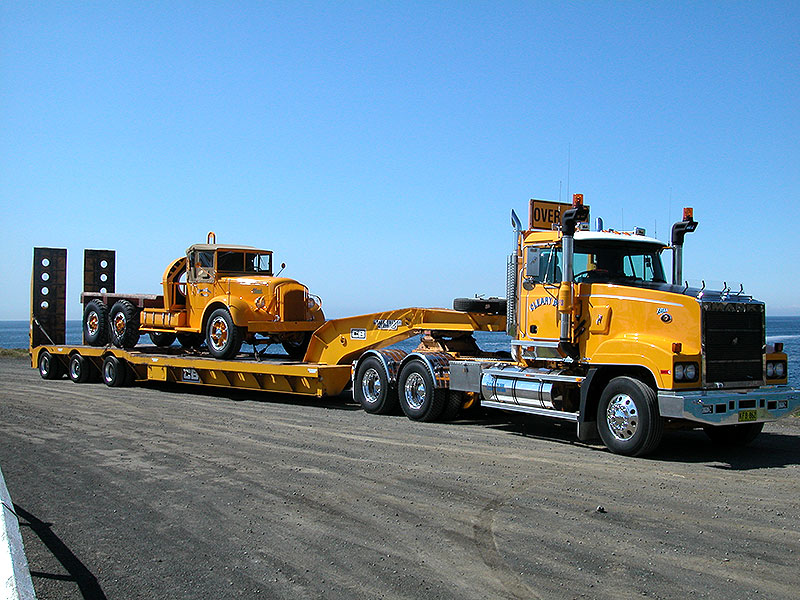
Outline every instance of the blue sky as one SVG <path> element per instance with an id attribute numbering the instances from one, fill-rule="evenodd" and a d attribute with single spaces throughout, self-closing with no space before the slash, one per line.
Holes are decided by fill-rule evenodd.
<path id="1" fill-rule="evenodd" d="M 567 199 L 567 193 L 582 192 L 593 213 L 615 228 L 642 226 L 663 240 L 684 206 L 693 206 L 700 226 L 686 241 L 685 276 L 693 280 L 744 282 L 746 291 L 767 302 L 768 315 L 800 314 L 798 207 L 800 167 L 800 3 L 790 2 L 17 2 L 0 3 L 0 195 L 5 233 L 0 239 L 5 285 L 0 288 L 0 319 L 28 318 L 32 246 L 66 247 L 69 251 L 68 317 L 79 318 L 83 247 L 117 249 L 117 291 L 157 293 L 165 265 L 214 229 L 218 241 L 268 247 L 287 265 L 286 271 L 323 298 L 328 317 L 413 305 L 450 307 L 453 296 L 504 295 L 505 259 L 511 244 L 509 212 L 513 207 L 525 219 L 528 198 Z"/>

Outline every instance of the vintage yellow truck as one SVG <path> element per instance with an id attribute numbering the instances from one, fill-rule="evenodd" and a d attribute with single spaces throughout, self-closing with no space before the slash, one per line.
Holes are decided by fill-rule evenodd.
<path id="1" fill-rule="evenodd" d="M 222 359 L 232 358 L 238 353 L 243 342 L 254 343 L 280 342 L 292 358 L 303 358 L 311 332 L 325 321 L 320 298 L 309 293 L 307 287 L 290 278 L 273 275 L 272 251 L 246 246 L 216 244 L 215 235 L 211 232 L 206 243 L 189 246 L 185 255 L 171 262 L 162 278 L 163 295 L 124 294 L 96 291 L 82 292 L 84 340 L 90 346 L 103 346 L 110 342 L 119 348 L 133 348 L 138 342 L 141 333 L 149 333 L 154 344 L 161 347 L 170 346 L 177 338 L 183 347 L 198 348 L 204 342 L 211 356 Z"/>

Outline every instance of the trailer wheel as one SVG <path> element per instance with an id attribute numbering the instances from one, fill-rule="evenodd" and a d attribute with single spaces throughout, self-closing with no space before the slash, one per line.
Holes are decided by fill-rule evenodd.
<path id="1" fill-rule="evenodd" d="M 244 337 L 242 328 L 235 326 L 229 311 L 225 308 L 219 308 L 212 312 L 209 318 L 206 329 L 206 343 L 209 351 L 215 358 L 222 359 L 229 359 L 234 357 L 240 350 Z"/>
<path id="2" fill-rule="evenodd" d="M 39 372 L 41 377 L 46 380 L 53 380 L 60 379 L 63 374 L 63 367 L 60 361 L 47 351 L 42 351 L 39 356 L 38 363 Z"/>
<path id="3" fill-rule="evenodd" d="M 400 405 L 405 415 L 410 419 L 418 421 L 430 422 L 438 419 L 444 409 L 447 401 L 446 389 L 435 388 L 433 378 L 425 365 L 420 360 L 413 360 L 405 365 L 400 374 L 398 385 Z"/>
<path id="4" fill-rule="evenodd" d="M 127 371 L 127 366 L 125 362 L 112 355 L 108 355 L 104 360 L 102 368 L 102 378 L 105 384 L 110 387 L 121 387 L 127 385 L 129 379 Z"/>
<path id="5" fill-rule="evenodd" d="M 453 305 L 454 310 L 465 312 L 471 312 L 502 315 L 506 315 L 507 311 L 507 303 L 506 299 L 502 298 L 491 297 L 486 299 L 480 298 L 454 298 Z"/>
<path id="6" fill-rule="evenodd" d="M 656 392 L 642 381 L 629 377 L 617 377 L 610 382 L 602 393 L 598 407 L 597 417 L 598 431 L 603 442 L 612 453 L 630 456 L 641 456 L 651 452 L 659 445 L 663 434 L 663 421 L 658 412 Z"/>
<path id="7" fill-rule="evenodd" d="M 75 383 L 86 383 L 91 381 L 93 373 L 92 371 L 93 367 L 88 359 L 77 353 L 75 353 L 70 357 L 68 369 L 69 378 Z"/>
<path id="8" fill-rule="evenodd" d="M 100 299 L 93 299 L 86 304 L 83 316 L 83 331 L 84 339 L 88 345 L 97 347 L 105 345 L 108 341 L 108 308 Z"/>
<path id="9" fill-rule="evenodd" d="M 367 413 L 384 415 L 396 412 L 398 401 L 396 390 L 390 385 L 387 374 L 380 360 L 373 356 L 365 358 L 360 364 L 356 373 L 353 389 L 354 398 Z"/>
<path id="10" fill-rule="evenodd" d="M 139 327 L 140 323 L 139 316 L 139 311 L 129 300 L 119 300 L 112 307 L 109 313 L 110 337 L 113 344 L 120 348 L 133 348 L 137 343 L 140 336 Z"/>
<path id="11" fill-rule="evenodd" d="M 291 359 L 301 360 L 304 356 L 309 344 L 311 337 L 311 332 L 299 332 L 294 334 L 290 334 L 281 341 L 283 347 Z"/>
<path id="12" fill-rule="evenodd" d="M 204 338 L 201 334 L 195 333 L 179 333 L 176 337 L 182 348 L 187 349 L 198 349 L 204 344 Z"/>
<path id="13" fill-rule="evenodd" d="M 708 426 L 704 427 L 704 431 L 713 443 L 722 446 L 730 447 L 747 445 L 755 439 L 761 432 L 763 428 L 764 423 L 745 423 L 745 424 L 722 426 Z"/>
<path id="14" fill-rule="evenodd" d="M 155 332 L 150 332 L 149 336 L 154 345 L 159 347 L 164 348 L 171 346 L 177 337 L 175 333 Z"/>

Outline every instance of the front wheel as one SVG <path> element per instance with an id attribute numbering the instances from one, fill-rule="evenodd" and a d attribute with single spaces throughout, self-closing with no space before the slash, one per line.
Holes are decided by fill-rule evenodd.
<path id="1" fill-rule="evenodd" d="M 761 433 L 764 423 L 747 423 L 743 424 L 722 426 L 708 426 L 704 427 L 704 431 L 711 441 L 717 445 L 731 447 L 748 445 L 751 442 Z"/>
<path id="2" fill-rule="evenodd" d="M 652 388 L 641 381 L 630 377 L 618 377 L 611 380 L 601 395 L 597 413 L 597 426 L 602 441 L 612 453 L 630 456 L 641 456 L 651 452 L 659 445 L 663 434 L 663 421 L 659 414 L 656 393 Z"/>
<path id="3" fill-rule="evenodd" d="M 243 328 L 237 327 L 234 323 L 230 312 L 225 308 L 219 308 L 214 310 L 209 318 L 206 330 L 206 341 L 209 351 L 215 358 L 222 359 L 229 359 L 235 357 L 239 351 L 244 340 Z"/>
<path id="4" fill-rule="evenodd" d="M 447 402 L 446 389 L 436 388 L 432 377 L 426 366 L 419 360 L 413 360 L 404 366 L 400 374 L 398 385 L 400 405 L 405 415 L 410 419 L 418 421 L 431 422 L 439 418 L 443 411 Z"/>
<path id="5" fill-rule="evenodd" d="M 311 332 L 300 332 L 287 335 L 281 342 L 283 347 L 291 359 L 302 360 L 305 354 L 311 339 Z"/>

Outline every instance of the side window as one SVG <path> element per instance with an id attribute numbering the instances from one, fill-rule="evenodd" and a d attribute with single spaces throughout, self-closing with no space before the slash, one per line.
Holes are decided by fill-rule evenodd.
<path id="1" fill-rule="evenodd" d="M 189 262 L 188 277 L 189 281 L 213 281 L 214 277 L 214 255 L 213 251 L 194 251 L 188 255 Z"/>
<path id="2" fill-rule="evenodd" d="M 560 266 L 560 249 L 552 247 L 526 247 L 526 266 L 525 277 L 538 283 L 558 283 L 561 281 L 562 273 Z"/>

